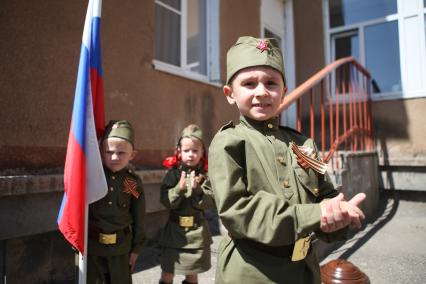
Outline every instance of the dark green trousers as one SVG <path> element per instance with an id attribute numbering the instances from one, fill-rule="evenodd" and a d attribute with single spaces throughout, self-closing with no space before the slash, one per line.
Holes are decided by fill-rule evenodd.
<path id="1" fill-rule="evenodd" d="M 88 255 L 87 272 L 87 284 L 131 284 L 132 282 L 129 263 L 129 253 L 124 255 L 112 256 L 100 256 Z"/>

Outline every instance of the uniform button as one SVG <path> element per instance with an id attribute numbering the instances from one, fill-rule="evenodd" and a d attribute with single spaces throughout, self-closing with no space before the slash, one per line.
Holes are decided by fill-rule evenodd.
<path id="1" fill-rule="evenodd" d="M 273 128 L 273 124 L 272 123 L 268 123 L 267 127 L 271 129 Z"/>
<path id="2" fill-rule="evenodd" d="M 110 201 L 107 203 L 110 205 L 112 205 L 112 202 Z"/>
<path id="3" fill-rule="evenodd" d="M 123 204 L 123 207 L 126 207 L 126 204 Z"/>
<path id="4" fill-rule="evenodd" d="M 313 193 L 317 195 L 319 193 L 319 189 L 318 188 L 314 188 L 313 191 Z"/>
<path id="5" fill-rule="evenodd" d="M 115 180 L 115 176 L 112 176 L 112 179 Z"/>
<path id="6" fill-rule="evenodd" d="M 115 189 L 112 187 L 110 187 L 110 191 L 113 191 Z"/>
<path id="7" fill-rule="evenodd" d="M 278 156 L 276 159 L 277 161 L 283 165 L 287 165 L 286 164 L 285 160 L 283 156 Z"/>
<path id="8" fill-rule="evenodd" d="M 283 184 L 285 188 L 288 188 L 289 187 L 289 183 L 288 180 L 284 180 Z"/>

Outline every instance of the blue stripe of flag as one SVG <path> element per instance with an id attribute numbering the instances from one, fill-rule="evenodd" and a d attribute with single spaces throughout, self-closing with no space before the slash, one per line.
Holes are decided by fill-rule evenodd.
<path id="1" fill-rule="evenodd" d="M 89 56 L 89 51 L 86 46 L 82 43 L 77 79 L 75 96 L 73 109 L 72 120 L 72 130 L 77 141 L 80 145 L 81 149 L 85 150 L 85 140 L 86 118 L 86 101 L 87 103 L 86 95 L 88 91 L 89 77 L 89 66 L 88 62 Z"/>
<path id="2" fill-rule="evenodd" d="M 102 69 L 101 58 L 100 37 L 100 23 L 101 19 L 98 17 L 93 17 L 92 20 L 92 27 L 91 54 L 90 62 L 91 68 L 96 68 L 97 70 L 98 76 L 102 77 Z"/>

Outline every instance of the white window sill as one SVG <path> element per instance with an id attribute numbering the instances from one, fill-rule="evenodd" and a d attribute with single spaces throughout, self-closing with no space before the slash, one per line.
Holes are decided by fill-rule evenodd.
<path id="1" fill-rule="evenodd" d="M 221 82 L 213 82 L 209 81 L 208 77 L 204 75 L 199 74 L 176 66 L 159 61 L 155 60 L 154 59 L 152 63 L 154 69 L 160 71 L 171 74 L 188 79 L 206 84 L 212 86 L 221 88 L 223 86 Z"/>
<path id="2" fill-rule="evenodd" d="M 426 97 L 426 91 L 405 91 L 405 92 L 385 93 L 376 93 L 372 94 L 372 100 L 375 101 L 395 100 L 402 99 L 422 98 Z"/>

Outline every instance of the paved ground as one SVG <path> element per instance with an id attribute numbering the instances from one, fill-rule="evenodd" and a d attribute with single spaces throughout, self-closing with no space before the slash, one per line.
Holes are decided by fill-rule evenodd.
<path id="1" fill-rule="evenodd" d="M 416 194 L 400 193 L 383 200 L 383 212 L 373 223 L 369 225 L 336 251 L 328 256 L 322 263 L 324 264 L 330 260 L 339 258 L 346 259 L 354 264 L 369 277 L 372 284 L 407 283 L 426 283 L 426 192 L 422 194 Z"/>
<path id="2" fill-rule="evenodd" d="M 412 193 L 403 192 L 397 193 L 382 194 L 381 205 L 376 218 L 366 225 L 365 229 L 359 232 L 320 263 L 325 264 L 330 260 L 338 258 L 346 259 L 354 264 L 369 277 L 372 284 L 426 283 L 426 192 L 420 193 Z M 133 276 L 134 284 L 153 284 L 158 283 L 160 272 L 158 264 L 159 251 L 156 243 L 151 243 L 145 250 L 138 264 L 137 271 Z M 214 275 L 215 271 L 217 246 L 221 237 L 215 235 L 212 247 L 212 270 L 199 275 L 199 284 L 205 284 L 214 283 Z M 174 283 L 180 283 L 184 277 L 177 276 Z"/>

